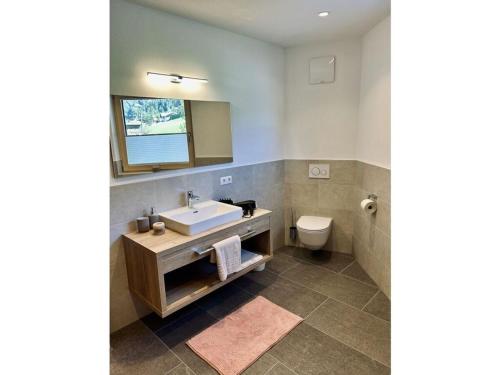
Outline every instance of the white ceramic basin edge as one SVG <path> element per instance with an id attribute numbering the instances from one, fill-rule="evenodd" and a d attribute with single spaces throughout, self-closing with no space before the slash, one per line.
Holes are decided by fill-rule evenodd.
<path id="1" fill-rule="evenodd" d="M 194 235 L 199 233 L 227 223 L 241 219 L 243 213 L 241 207 L 231 205 L 211 200 L 195 204 L 191 210 L 187 206 L 163 212 L 159 214 L 161 220 L 165 223 L 166 227 L 185 235 Z"/>

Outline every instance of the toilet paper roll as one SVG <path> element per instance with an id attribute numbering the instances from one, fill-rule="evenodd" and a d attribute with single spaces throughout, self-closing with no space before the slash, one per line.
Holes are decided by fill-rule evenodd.
<path id="1" fill-rule="evenodd" d="M 372 214 L 376 212 L 377 208 L 377 202 L 371 199 L 364 199 L 361 203 L 360 205 L 364 212 L 368 214 Z"/>

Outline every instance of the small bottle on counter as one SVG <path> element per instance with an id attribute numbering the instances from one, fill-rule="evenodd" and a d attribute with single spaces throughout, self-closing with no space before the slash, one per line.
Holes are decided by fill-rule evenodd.
<path id="1" fill-rule="evenodd" d="M 151 207 L 150 214 L 148 215 L 149 221 L 149 228 L 152 229 L 153 229 L 153 224 L 160 221 L 159 215 L 156 213 L 155 212 L 155 208 L 153 207 Z"/>

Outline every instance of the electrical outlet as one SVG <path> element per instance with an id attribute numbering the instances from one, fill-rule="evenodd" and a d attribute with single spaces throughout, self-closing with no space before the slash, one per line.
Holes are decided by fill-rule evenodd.
<path id="1" fill-rule="evenodd" d="M 232 176 L 225 176 L 220 178 L 220 185 L 222 185 L 231 184 L 232 182 Z"/>

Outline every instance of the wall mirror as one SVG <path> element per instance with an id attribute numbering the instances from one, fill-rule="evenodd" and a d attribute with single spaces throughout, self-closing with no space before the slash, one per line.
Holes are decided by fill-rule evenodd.
<path id="1" fill-rule="evenodd" d="M 116 177 L 132 174 L 153 172 L 163 170 L 178 169 L 233 162 L 230 114 L 230 103 L 226 102 L 189 100 L 184 99 L 119 96 L 112 96 L 113 116 L 111 147 L 113 163 L 113 172 Z"/>

